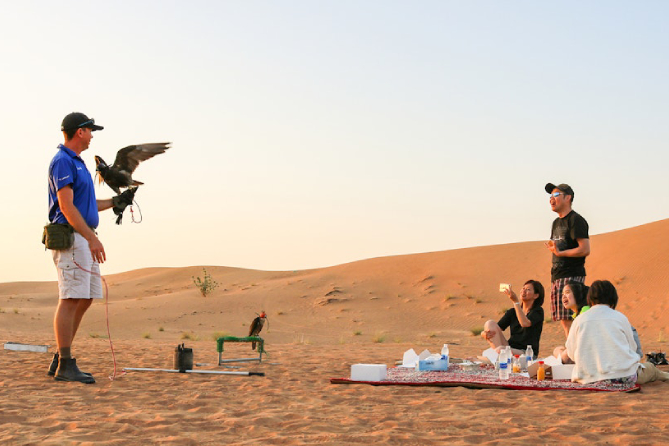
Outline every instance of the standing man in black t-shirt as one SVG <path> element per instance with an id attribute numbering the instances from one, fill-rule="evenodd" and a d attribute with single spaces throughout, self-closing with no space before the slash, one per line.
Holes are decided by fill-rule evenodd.
<path id="1" fill-rule="evenodd" d="M 572 209 L 574 194 L 573 188 L 566 184 L 555 185 L 549 182 L 545 187 L 546 192 L 550 194 L 550 200 L 551 209 L 559 215 L 552 224 L 551 239 L 545 244 L 552 253 L 551 286 L 551 311 L 553 321 L 560 321 L 567 337 L 572 322 L 571 311 L 565 308 L 561 302 L 562 290 L 568 281 L 585 282 L 585 257 L 590 254 L 589 229 L 587 221 Z"/>

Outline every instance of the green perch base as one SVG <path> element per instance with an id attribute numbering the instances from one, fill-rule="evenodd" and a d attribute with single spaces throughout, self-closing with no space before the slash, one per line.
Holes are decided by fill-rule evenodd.
<path id="1" fill-rule="evenodd" d="M 225 336 L 217 338 L 217 351 L 219 354 L 219 365 L 228 362 L 232 362 L 255 361 L 262 362 L 262 357 L 263 353 L 269 355 L 264 348 L 264 340 L 258 336 L 240 337 L 228 336 Z M 242 358 L 222 360 L 222 354 L 224 350 L 224 342 L 256 342 L 258 346 L 257 350 L 259 354 L 259 358 Z"/>

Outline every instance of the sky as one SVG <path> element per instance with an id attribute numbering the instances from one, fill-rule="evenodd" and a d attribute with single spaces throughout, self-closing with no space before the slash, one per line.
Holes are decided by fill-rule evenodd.
<path id="1" fill-rule="evenodd" d="M 368 258 L 547 239 L 553 218 L 544 184 L 569 182 L 575 192 L 574 209 L 589 221 L 591 236 L 668 218 L 669 202 L 666 197 L 669 159 L 669 34 L 666 29 L 669 3 L 662 1 L 472 1 L 310 0 L 50 2 L 2 2 L 0 26 L 0 126 L 6 139 L 0 155 L 3 249 L 0 282 L 57 280 L 53 263 L 40 241 L 47 218 L 47 167 L 63 138 L 59 126 L 65 114 L 80 110 L 104 127 L 81 156 L 92 172 L 94 154 L 111 161 L 123 146 L 152 142 L 172 142 L 171 150 L 139 165 L 133 176 L 144 183 L 136 195 L 143 222 L 132 224 L 129 213 L 118 227 L 110 210 L 102 214 L 98 232 L 107 254 L 103 275 L 158 266 L 214 265 L 267 270 L 296 270 L 329 266 Z M 99 199 L 114 193 L 105 185 L 95 188 Z"/>

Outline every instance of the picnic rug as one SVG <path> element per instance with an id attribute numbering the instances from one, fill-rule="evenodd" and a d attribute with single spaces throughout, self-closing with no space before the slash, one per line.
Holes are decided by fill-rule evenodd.
<path id="1" fill-rule="evenodd" d="M 606 391 L 611 392 L 634 392 L 640 390 L 640 386 L 634 383 L 628 384 L 595 383 L 587 384 L 574 383 L 567 380 L 548 380 L 540 381 L 516 374 L 512 374 L 508 380 L 500 380 L 498 373 L 493 366 L 484 366 L 474 371 L 465 370 L 457 364 L 451 364 L 448 371 L 417 371 L 411 368 L 396 367 L 388 369 L 386 379 L 379 381 L 357 381 L 346 378 L 330 378 L 330 384 L 367 384 L 377 386 L 399 385 L 404 386 L 430 386 L 453 387 L 459 386 L 480 389 L 536 390 Z"/>

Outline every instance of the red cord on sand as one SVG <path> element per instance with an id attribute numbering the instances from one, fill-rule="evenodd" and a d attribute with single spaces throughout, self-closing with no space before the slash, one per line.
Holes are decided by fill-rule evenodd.
<path id="1" fill-rule="evenodd" d="M 113 373 L 109 378 L 112 382 L 116 378 L 117 372 L 117 364 L 114 351 L 113 344 L 110 332 L 109 318 L 108 305 L 108 287 L 107 283 L 105 279 L 101 274 L 90 271 L 84 268 L 75 261 L 74 256 L 74 252 L 73 255 L 73 261 L 78 268 L 86 272 L 100 277 L 105 287 L 105 310 L 107 330 L 110 347 L 112 355 L 114 368 Z M 124 375 L 125 371 L 121 374 Z"/>

